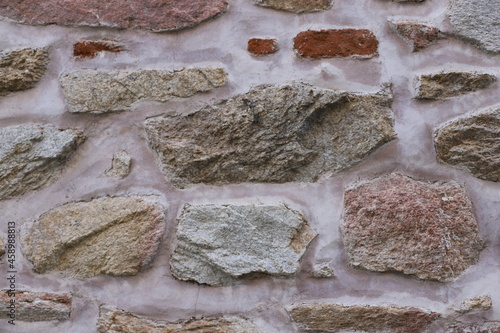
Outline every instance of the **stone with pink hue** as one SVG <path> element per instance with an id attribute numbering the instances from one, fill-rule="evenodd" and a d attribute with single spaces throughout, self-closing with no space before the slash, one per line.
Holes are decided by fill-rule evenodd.
<path id="1" fill-rule="evenodd" d="M 72 299 L 70 294 L 57 293 L 37 292 L 18 290 L 13 290 L 5 289 L 0 292 L 0 315 L 7 325 L 7 320 L 12 317 L 8 316 L 10 309 L 7 307 L 11 305 L 11 300 L 15 300 L 15 320 L 28 322 L 57 321 L 64 321 L 69 319 L 72 305 Z"/>
<path id="2" fill-rule="evenodd" d="M 402 38 L 407 42 L 413 52 L 419 51 L 435 43 L 439 40 L 445 38 L 445 35 L 437 28 L 416 22 L 408 21 L 390 21 L 391 28 Z"/>

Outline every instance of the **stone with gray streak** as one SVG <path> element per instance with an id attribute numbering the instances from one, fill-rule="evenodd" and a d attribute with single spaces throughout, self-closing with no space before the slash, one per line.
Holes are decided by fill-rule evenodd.
<path id="1" fill-rule="evenodd" d="M 59 293 L 37 292 L 22 290 L 18 290 L 14 289 L 7 289 L 0 291 L 0 315 L 5 321 L 7 326 L 7 320 L 13 319 L 9 316 L 11 300 L 15 300 L 15 320 L 27 322 L 62 321 L 69 320 L 72 308 L 72 298 L 70 294 Z"/>
<path id="2" fill-rule="evenodd" d="M 300 13 L 304 12 L 319 11 L 326 10 L 332 7 L 333 0 L 253 0 L 257 5 L 285 11 Z"/>
<path id="3" fill-rule="evenodd" d="M 472 72 L 444 72 L 442 73 L 422 75 L 418 78 L 417 85 L 417 98 L 422 99 L 443 99 L 457 96 L 477 91 L 488 87 L 497 80 L 495 76 L 488 74 Z"/>
<path id="4" fill-rule="evenodd" d="M 90 70 L 83 70 L 63 75 L 60 80 L 69 111 L 75 113 L 83 112 L 96 113 L 127 111 L 134 103 L 145 101 L 166 102 L 176 97 L 186 98 L 202 92 L 207 92 L 226 83 L 227 75 L 222 68 L 191 68 L 173 71 L 161 70 L 141 70 L 130 72 L 113 72 Z"/>
<path id="5" fill-rule="evenodd" d="M 70 129 L 62 130 L 49 125 L 20 125 L 0 129 L 0 182 L 0 200 L 22 195 L 28 192 L 39 188 L 55 180 L 60 174 L 66 161 L 84 139 L 83 134 L 76 130 Z"/>
<path id="6" fill-rule="evenodd" d="M 388 93 L 368 94 L 358 94 L 329 90 L 297 82 L 276 85 L 259 85 L 249 92 L 201 109 L 188 115 L 167 115 L 149 118 L 145 124 L 150 145 L 158 154 L 167 180 L 176 186 L 183 188 L 189 185 L 201 183 L 219 185 L 250 182 L 259 183 L 312 182 L 324 179 L 357 164 L 384 144 L 396 138 L 391 109 L 392 96 Z"/>
<path id="7" fill-rule="evenodd" d="M 193 206 L 187 205 L 179 219 L 177 230 L 177 244 L 171 259 L 170 265 L 173 276 L 180 280 L 195 281 L 201 284 L 216 285 L 231 285 L 239 278 L 243 278 L 258 274 L 265 274 L 280 277 L 292 277 L 298 269 L 300 260 L 310 242 L 316 235 L 315 231 L 311 229 L 301 214 L 283 206 L 267 205 L 203 205 Z"/>

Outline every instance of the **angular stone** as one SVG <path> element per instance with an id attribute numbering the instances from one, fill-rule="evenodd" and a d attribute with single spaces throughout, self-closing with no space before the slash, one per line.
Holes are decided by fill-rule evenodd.
<path id="1" fill-rule="evenodd" d="M 256 55 L 264 55 L 271 54 L 277 52 L 278 48 L 278 46 L 276 40 L 272 39 L 265 39 L 253 38 L 248 41 L 248 45 L 247 47 L 248 51 Z"/>
<path id="2" fill-rule="evenodd" d="M 112 160 L 112 168 L 106 171 L 106 175 L 112 177 L 124 177 L 128 175 L 130 171 L 131 163 L 131 158 L 126 151 L 122 151 L 115 153 Z"/>
<path id="3" fill-rule="evenodd" d="M 30 89 L 41 79 L 45 72 L 49 59 L 47 51 L 43 49 L 26 48 L 5 53 L 0 53 L 0 96 L 6 95 L 12 92 Z"/>
<path id="4" fill-rule="evenodd" d="M 470 299 L 469 299 L 461 303 L 459 307 L 459 308 L 455 310 L 460 313 L 466 313 L 477 310 L 481 311 L 485 311 L 491 309 L 492 305 L 492 302 L 491 297 L 487 296 L 480 296 L 482 297 L 478 297 Z"/>
<path id="5" fill-rule="evenodd" d="M 84 278 L 105 274 L 116 276 L 128 276 L 137 274 L 151 263 L 155 255 L 164 231 L 164 222 L 163 209 L 160 205 L 146 201 L 140 197 L 105 197 L 86 202 L 68 203 L 44 213 L 29 229 L 22 239 L 22 249 L 25 256 L 33 265 L 34 269 L 38 274 L 53 270 L 61 271 L 63 275 Z"/>
<path id="6" fill-rule="evenodd" d="M 446 72 L 427 75 L 422 75 L 418 78 L 417 87 L 417 94 L 416 98 L 423 99 L 443 99 L 457 96 L 480 90 L 488 87 L 497 80 L 495 76 L 488 74 L 469 72 Z"/>
<path id="7" fill-rule="evenodd" d="M 389 23 L 392 29 L 402 38 L 407 42 L 413 52 L 416 52 L 428 47 L 429 46 L 435 44 L 439 40 L 445 38 L 445 35 L 435 27 L 430 26 L 416 22 L 406 21 L 390 21 Z"/>
<path id="8" fill-rule="evenodd" d="M 478 226 L 474 216 L 474 211 L 464 189 L 455 183 L 430 183 L 416 180 L 396 174 L 392 174 L 363 184 L 345 192 L 345 211 L 342 226 L 343 240 L 351 266 L 379 272 L 395 271 L 413 275 L 425 280 L 450 281 L 457 277 L 467 268 L 478 261 L 480 252 L 483 248 L 484 244 L 478 232 Z"/>
<path id="9" fill-rule="evenodd" d="M 500 322 L 487 322 L 483 324 L 460 323 L 454 325 L 450 328 L 444 333 L 500 333 Z"/>
<path id="10" fill-rule="evenodd" d="M 305 251 L 308 244 L 316 235 L 315 231 L 311 229 L 301 214 L 283 206 L 263 205 L 205 205 L 193 206 L 187 205 L 179 219 L 177 230 L 177 244 L 170 262 L 172 275 L 178 279 L 188 281 L 195 281 L 201 284 L 216 285 L 228 285 L 234 283 L 239 278 L 246 278 L 253 274 L 266 274 L 279 277 L 292 277 L 298 269 L 300 260 Z"/>
<path id="11" fill-rule="evenodd" d="M 0 200 L 18 196 L 39 188 L 53 181 L 62 171 L 64 163 L 83 140 L 84 136 L 81 132 L 71 129 L 63 130 L 47 125 L 22 125 L 0 129 L 0 183 Z"/>
<path id="12" fill-rule="evenodd" d="M 438 313 L 427 311 L 422 309 L 406 307 L 378 306 L 361 305 L 347 306 L 332 304 L 295 304 L 288 307 L 287 310 L 292 318 L 298 325 L 301 330 L 319 332 L 336 332 L 348 330 L 350 331 L 377 332 L 406 333 L 418 333 L 425 332 L 432 322 L 441 317 Z"/>
<path id="13" fill-rule="evenodd" d="M 146 131 L 152 148 L 158 153 L 168 180 L 178 187 L 201 183 L 218 185 L 247 182 L 282 183 L 298 181 L 306 182 L 317 181 L 357 164 L 379 147 L 396 138 L 390 107 L 392 97 L 385 93 L 364 95 L 328 90 L 300 83 L 294 82 L 289 84 L 275 85 L 262 85 L 255 87 L 249 92 L 201 109 L 188 115 L 169 115 L 150 118 L 145 123 Z"/>
<path id="14" fill-rule="evenodd" d="M 330 278 L 335 277 L 334 271 L 333 270 L 330 265 L 331 264 L 327 262 L 325 263 L 318 263 L 314 264 L 312 272 L 312 276 L 315 278 Z"/>
<path id="15" fill-rule="evenodd" d="M 33 322 L 54 321 L 52 320 L 63 321 L 68 320 L 70 316 L 72 302 L 71 295 L 67 294 L 57 293 L 35 292 L 19 290 L 11 291 L 13 290 L 5 289 L 0 292 L 0 316 L 6 320 L 8 319 L 9 310 L 6 306 L 10 306 L 12 298 L 15 302 L 15 319 L 19 321 Z"/>
<path id="16" fill-rule="evenodd" d="M 374 34 L 370 31 L 365 29 L 341 29 L 337 30 L 304 31 L 298 34 L 294 39 L 294 48 L 301 57 L 314 59 L 336 57 L 351 57 L 365 59 L 370 58 L 377 55 L 378 41 Z"/>
<path id="17" fill-rule="evenodd" d="M 25 24 L 40 25 L 55 24 L 69 26 L 84 26 L 141 29 L 151 30 L 156 32 L 177 30 L 194 26 L 217 16 L 226 11 L 228 4 L 226 0 L 135 0 L 130 1 L 116 0 L 109 0 L 104 2 L 99 0 L 48 0 L 41 2 L 37 0 L 0 0 L 0 15 Z"/>
<path id="18" fill-rule="evenodd" d="M 112 41 L 102 40 L 87 40 L 76 43 L 74 46 L 73 56 L 79 59 L 86 58 L 92 58 L 96 57 L 99 53 L 104 52 L 109 52 L 116 53 L 120 52 L 124 50 L 122 46 L 116 42 Z"/>
<path id="19" fill-rule="evenodd" d="M 484 50 L 497 53 L 500 52 L 500 26 L 498 23 L 500 20 L 500 12 L 498 9 L 498 5 L 495 1 L 487 0 L 453 0 L 450 6 L 447 14 L 451 23 L 455 29 L 455 34 L 463 39 Z"/>
<path id="20" fill-rule="evenodd" d="M 149 101 L 166 102 L 175 97 L 187 98 L 199 93 L 209 91 L 226 83 L 227 75 L 222 68 L 194 68 L 175 71 L 153 70 L 141 70 L 133 72 L 109 72 L 90 70 L 82 70 L 64 75 L 61 79 L 61 83 L 70 112 L 82 112 L 99 113 L 125 111 L 129 109 L 134 103 L 142 101 Z"/>
<path id="21" fill-rule="evenodd" d="M 467 169 L 474 176 L 481 179 L 496 182 L 500 182 L 500 106 L 471 113 L 455 119 L 450 122 L 445 124 L 436 130 L 434 135 L 434 139 L 438 161 Z"/>
<path id="22" fill-rule="evenodd" d="M 197 333 L 264 333 L 248 320 L 237 317 L 205 318 L 199 319 L 191 319 L 183 322 L 173 323 L 168 323 L 155 321 L 126 312 L 122 310 L 106 306 L 101 306 L 97 326 L 98 333 L 184 333 L 188 332 Z"/>
<path id="23" fill-rule="evenodd" d="M 260 6 L 267 7 L 280 10 L 299 13 L 306 12 L 327 10 L 332 7 L 333 0 L 254 0 L 255 3 Z"/>

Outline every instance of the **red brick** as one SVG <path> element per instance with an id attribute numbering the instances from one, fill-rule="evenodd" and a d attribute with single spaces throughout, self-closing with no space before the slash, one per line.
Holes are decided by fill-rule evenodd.
<path id="1" fill-rule="evenodd" d="M 265 39 L 253 38 L 248 41 L 248 48 L 247 46 L 248 51 L 256 55 L 264 55 L 271 54 L 277 52 L 278 48 L 278 46 L 276 40 L 272 39 Z"/>
<path id="2" fill-rule="evenodd" d="M 74 45 L 74 50 L 73 55 L 77 58 L 93 58 L 100 52 L 106 51 L 116 53 L 123 51 L 123 48 L 119 45 L 113 42 L 107 41 L 82 41 Z"/>

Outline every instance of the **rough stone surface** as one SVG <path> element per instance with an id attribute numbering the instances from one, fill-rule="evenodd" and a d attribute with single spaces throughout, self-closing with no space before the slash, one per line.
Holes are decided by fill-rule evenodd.
<path id="1" fill-rule="evenodd" d="M 112 168 L 106 171 L 106 175 L 113 177 L 123 177 L 127 176 L 130 172 L 131 162 L 131 158 L 126 151 L 122 151 L 115 153 L 112 160 Z"/>
<path id="2" fill-rule="evenodd" d="M 473 175 L 478 178 L 495 182 L 500 182 L 500 106 L 497 107 L 472 113 L 455 119 L 437 129 L 434 135 L 434 139 L 438 161 L 467 169 Z"/>
<path id="3" fill-rule="evenodd" d="M 19 321 L 31 322 L 54 321 L 64 321 L 69 319 L 71 311 L 72 301 L 70 294 L 24 291 L 22 290 L 15 290 L 13 295 L 11 290 L 5 289 L 0 292 L 0 315 L 5 321 L 5 325 L 7 325 L 9 305 L 11 300 L 15 299 L 15 319 Z"/>
<path id="4" fill-rule="evenodd" d="M 467 301 L 462 302 L 456 311 L 460 313 L 466 313 L 477 310 L 482 311 L 489 310 L 492 306 L 492 302 L 491 297 L 487 296 L 480 296 L 482 297 L 478 297 L 466 300 Z"/>
<path id="5" fill-rule="evenodd" d="M 228 285 L 234 283 L 236 279 L 248 277 L 252 274 L 266 274 L 281 277 L 292 277 L 298 269 L 300 260 L 310 242 L 316 234 L 299 213 L 283 206 L 263 205 L 207 205 L 191 206 L 187 205 L 179 219 L 177 230 L 177 244 L 170 263 L 172 273 L 177 279 L 196 282 L 211 285 Z"/>
<path id="6" fill-rule="evenodd" d="M 33 265 L 34 270 L 39 273 L 55 270 L 61 271 L 64 275 L 84 278 L 102 274 L 117 276 L 125 276 L 134 275 L 149 265 L 153 258 L 161 240 L 164 230 L 163 208 L 157 204 L 146 201 L 140 197 L 108 197 L 96 199 L 89 202 L 68 203 L 44 213 L 28 230 L 22 240 L 22 249 L 25 256 Z"/>
<path id="7" fill-rule="evenodd" d="M 41 2 L 37 0 L 0 0 L 0 15 L 25 24 L 40 25 L 55 24 L 69 26 L 83 26 L 144 29 L 155 31 L 168 31 L 181 29 L 194 26 L 213 18 L 224 12 L 228 5 L 227 0 L 140 0 L 127 1 L 117 0 L 109 0 L 104 2 L 99 0 L 75 0 L 71 1 L 61 0 L 50 0 Z"/>
<path id="8" fill-rule="evenodd" d="M 142 70 L 131 72 L 109 72 L 90 70 L 82 70 L 64 75 L 61 79 L 61 83 L 70 112 L 81 112 L 100 113 L 122 111 L 128 110 L 134 103 L 142 101 L 149 101 L 166 102 L 175 97 L 187 98 L 198 93 L 209 91 L 226 83 L 227 75 L 222 68 L 193 68 L 176 71 L 154 70 Z"/>
<path id="9" fill-rule="evenodd" d="M 83 135 L 78 131 L 70 129 L 64 130 L 47 125 L 22 125 L 0 129 L 0 183 L 0 200 L 18 196 L 39 188 L 53 181 L 62 171 L 64 163 L 83 140 Z"/>
<path id="10" fill-rule="evenodd" d="M 86 58 L 92 58 L 96 57 L 99 53 L 104 52 L 109 52 L 116 53 L 120 52 L 124 50 L 122 46 L 118 43 L 113 41 L 101 40 L 85 40 L 75 44 L 73 53 L 74 57 L 79 59 Z"/>
<path id="11" fill-rule="evenodd" d="M 300 83 L 293 82 L 289 84 L 256 86 L 249 92 L 214 105 L 205 107 L 189 115 L 169 115 L 151 118 L 146 121 L 146 129 L 151 147 L 158 153 L 168 180 L 178 187 L 201 183 L 218 185 L 249 182 L 280 183 L 299 181 L 308 182 L 320 180 L 357 164 L 376 149 L 396 137 L 390 107 L 392 96 L 386 93 L 363 95 L 328 90 Z"/>
<path id="12" fill-rule="evenodd" d="M 6 246 L 4 239 L 0 237 L 0 256 L 2 256 L 6 253 L 6 249 L 5 244 Z"/>
<path id="13" fill-rule="evenodd" d="M 489 0 L 453 0 L 448 11 L 448 16 L 452 25 L 454 26 L 456 35 L 473 44 L 481 49 L 492 52 L 500 52 L 500 27 L 498 23 L 500 20 L 500 13 L 497 2 Z"/>
<path id="14" fill-rule="evenodd" d="M 271 54 L 277 52 L 278 48 L 278 46 L 276 40 L 272 39 L 267 39 L 253 38 L 248 41 L 248 45 L 247 47 L 248 51 L 256 55 L 264 55 Z"/>
<path id="15" fill-rule="evenodd" d="M 374 34 L 370 31 L 365 29 L 341 29 L 335 30 L 304 31 L 298 34 L 294 39 L 294 48 L 301 57 L 314 59 L 336 57 L 353 57 L 366 59 L 377 55 L 378 45 L 378 41 Z"/>
<path id="16" fill-rule="evenodd" d="M 460 323 L 456 324 L 444 333 L 500 333 L 500 322 L 489 322 L 482 324 Z"/>
<path id="17" fill-rule="evenodd" d="M 453 97 L 480 90 L 488 87 L 497 80 L 495 76 L 488 74 L 469 72 L 444 72 L 446 73 L 441 73 L 426 75 L 422 75 L 418 78 L 417 87 L 417 98 L 422 99 L 443 99 Z"/>
<path id="18" fill-rule="evenodd" d="M 350 264 L 356 267 L 378 272 L 395 271 L 415 275 L 421 279 L 434 280 L 444 282 L 453 280 L 471 265 L 477 262 L 483 246 L 472 206 L 463 188 L 454 183 L 431 183 L 419 181 L 395 174 L 376 179 L 345 192 L 345 205 L 344 220 L 342 224 L 343 239 Z"/>
<path id="19" fill-rule="evenodd" d="M 327 262 L 325 263 L 318 263 L 314 264 L 312 272 L 312 276 L 315 278 L 330 278 L 335 277 L 334 270 L 330 267 L 331 263 Z"/>
<path id="20" fill-rule="evenodd" d="M 346 306 L 334 304 L 298 304 L 291 306 L 287 309 L 292 318 L 302 330 L 318 332 L 336 332 L 348 330 L 353 330 L 367 332 L 415 333 L 425 332 L 432 322 L 441 316 L 439 314 L 416 308 L 405 308 L 385 306 L 374 306 L 362 305 Z"/>
<path id="21" fill-rule="evenodd" d="M 39 81 L 46 71 L 46 67 L 49 61 L 47 50 L 41 49 L 26 48 L 5 53 L 0 53 L 0 96 L 6 95 L 12 92 L 30 89 Z"/>
<path id="22" fill-rule="evenodd" d="M 413 52 L 419 51 L 435 43 L 439 40 L 445 38 L 445 35 L 435 27 L 430 26 L 416 22 L 406 21 L 390 21 L 391 28 L 402 38 L 407 42 Z"/>
<path id="23" fill-rule="evenodd" d="M 275 9 L 299 13 L 306 12 L 327 10 L 327 9 L 331 8 L 333 0 L 253 0 L 257 5 L 265 7 L 269 7 Z"/>

